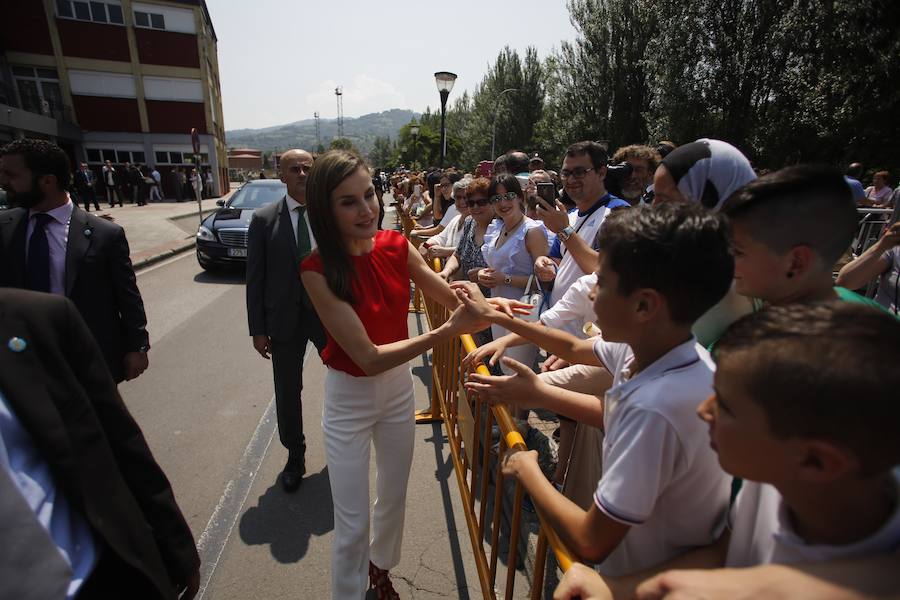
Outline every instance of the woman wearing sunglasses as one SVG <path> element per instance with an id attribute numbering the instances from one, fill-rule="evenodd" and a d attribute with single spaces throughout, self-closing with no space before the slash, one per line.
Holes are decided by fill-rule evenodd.
<path id="1" fill-rule="evenodd" d="M 533 264 L 538 257 L 546 255 L 549 248 L 545 226 L 541 222 L 528 218 L 525 214 L 525 197 L 519 181 L 514 175 L 502 174 L 492 178 L 488 191 L 495 213 L 499 218 L 491 224 L 485 234 L 482 252 L 488 266 L 478 272 L 477 281 L 481 286 L 489 289 L 491 297 L 517 299 L 526 294 L 526 287 L 533 272 Z M 537 353 L 537 347 L 532 344 L 516 347 L 506 354 L 527 365 L 531 365 Z M 493 340 L 505 335 L 509 332 L 501 327 L 492 324 Z M 512 374 L 505 365 L 501 364 L 501 368 L 506 375 Z"/>

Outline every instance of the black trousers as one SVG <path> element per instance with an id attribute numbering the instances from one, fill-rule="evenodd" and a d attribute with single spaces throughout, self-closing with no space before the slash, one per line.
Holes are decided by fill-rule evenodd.
<path id="1" fill-rule="evenodd" d="M 90 212 L 90 205 L 93 204 L 96 210 L 100 211 L 100 208 L 95 191 L 93 187 L 78 189 L 77 193 L 83 203 L 85 212 Z"/>
<path id="2" fill-rule="evenodd" d="M 324 348 L 326 341 L 324 330 L 318 318 L 312 310 L 303 310 L 295 334 L 291 339 L 271 339 L 271 348 L 279 437 L 282 444 L 290 453 L 303 453 L 305 449 L 305 437 L 303 431 L 302 400 L 302 381 L 303 359 L 309 341 L 313 343 L 320 354 Z"/>

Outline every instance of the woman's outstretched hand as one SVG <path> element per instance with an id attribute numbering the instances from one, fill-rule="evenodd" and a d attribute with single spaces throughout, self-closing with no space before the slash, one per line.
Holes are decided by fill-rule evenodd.
<path id="1" fill-rule="evenodd" d="M 529 314 L 533 309 L 532 305 L 505 298 L 485 298 L 478 286 L 469 282 L 460 281 L 450 284 L 457 296 L 466 308 L 485 320 L 491 320 L 491 317 L 496 317 L 497 310 L 513 319 L 516 314 Z"/>

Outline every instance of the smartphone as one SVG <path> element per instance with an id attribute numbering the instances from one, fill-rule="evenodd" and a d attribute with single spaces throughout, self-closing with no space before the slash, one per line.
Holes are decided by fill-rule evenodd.
<path id="1" fill-rule="evenodd" d="M 413 187 L 413 192 L 415 197 L 421 197 L 422 193 L 422 186 L 419 184 L 415 184 Z"/>
<path id="2" fill-rule="evenodd" d="M 556 194 L 556 190 L 553 183 L 537 182 L 537 196 L 546 202 L 551 206 L 555 208 L 557 199 Z"/>

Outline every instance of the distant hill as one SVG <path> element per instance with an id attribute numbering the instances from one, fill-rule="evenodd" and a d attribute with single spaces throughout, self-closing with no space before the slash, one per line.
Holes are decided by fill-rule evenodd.
<path id="1" fill-rule="evenodd" d="M 257 129 L 240 129 L 226 132 L 226 147 L 247 147 L 267 151 L 275 149 L 283 150 L 294 147 L 315 150 L 316 144 L 315 119 L 307 119 L 287 124 Z M 349 138 L 360 151 L 368 153 L 372 146 L 375 137 L 389 137 L 396 140 L 399 129 L 414 118 L 419 118 L 421 114 L 408 110 L 392 109 L 384 112 L 367 114 L 357 118 L 344 117 L 344 137 Z M 337 119 L 320 119 L 320 138 L 324 147 L 328 148 L 332 139 L 337 136 Z"/>

